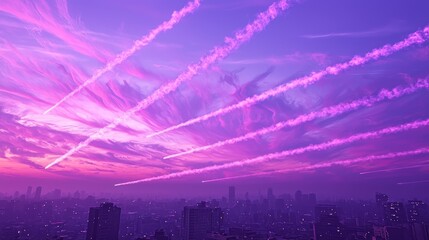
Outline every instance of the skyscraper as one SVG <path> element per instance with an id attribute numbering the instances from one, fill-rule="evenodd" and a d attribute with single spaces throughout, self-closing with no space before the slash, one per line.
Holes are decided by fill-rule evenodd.
<path id="1" fill-rule="evenodd" d="M 313 226 L 314 236 L 314 240 L 346 240 L 345 227 L 340 223 L 337 211 L 337 209 L 335 205 L 317 205 L 315 209 L 316 221 Z"/>
<path id="2" fill-rule="evenodd" d="M 301 202 L 302 198 L 302 192 L 299 190 L 298 189 L 295 193 L 295 201 L 298 202 L 296 203 Z"/>
<path id="3" fill-rule="evenodd" d="M 384 216 L 385 224 L 390 226 L 404 224 L 402 223 L 406 223 L 406 215 L 404 207 L 402 203 L 400 202 L 387 202 L 384 207 Z"/>
<path id="4" fill-rule="evenodd" d="M 376 219 L 377 219 L 379 223 L 383 223 L 383 222 L 385 219 L 384 213 L 385 211 L 385 206 L 389 199 L 387 195 L 382 193 L 377 192 L 375 197 L 376 199 Z"/>
<path id="5" fill-rule="evenodd" d="M 236 199 L 235 192 L 235 188 L 234 186 L 230 186 L 229 189 L 229 205 L 232 206 L 235 204 Z"/>
<path id="6" fill-rule="evenodd" d="M 423 202 L 418 200 L 410 200 L 407 207 L 408 219 L 410 223 L 428 223 L 429 218 L 428 209 L 427 205 Z"/>
<path id="7" fill-rule="evenodd" d="M 183 217 L 183 236 L 185 240 L 201 240 L 205 238 L 208 233 L 213 232 L 219 232 L 222 221 L 222 213 L 220 208 L 213 208 L 207 207 L 205 202 L 200 202 L 197 206 L 187 207 L 184 208 Z"/>
<path id="8" fill-rule="evenodd" d="M 37 186 L 35 193 L 35 197 L 34 195 L 35 200 L 40 200 L 42 191 L 42 187 L 40 186 L 38 188 Z"/>
<path id="9" fill-rule="evenodd" d="M 121 209 L 112 203 L 103 203 L 98 207 L 90 208 L 88 223 L 87 235 L 86 240 L 119 240 L 119 231 L 120 217 Z"/>
<path id="10" fill-rule="evenodd" d="M 27 200 L 31 198 L 32 188 L 32 186 L 28 186 L 26 194 L 26 198 Z"/>
<path id="11" fill-rule="evenodd" d="M 376 195 L 376 202 L 377 206 L 383 207 L 385 203 L 389 202 L 388 201 L 388 196 L 386 194 L 380 193 L 377 192 Z"/>
<path id="12" fill-rule="evenodd" d="M 168 240 L 168 238 L 165 233 L 163 229 L 158 229 L 155 231 L 154 240 Z"/>
<path id="13" fill-rule="evenodd" d="M 271 210 L 272 209 L 275 207 L 275 198 L 272 188 L 268 188 L 267 193 L 268 206 Z"/>

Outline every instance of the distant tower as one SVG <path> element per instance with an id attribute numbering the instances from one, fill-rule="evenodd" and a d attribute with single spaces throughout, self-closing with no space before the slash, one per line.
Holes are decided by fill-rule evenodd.
<path id="1" fill-rule="evenodd" d="M 88 223 L 87 235 L 86 240 L 119 240 L 119 231 L 120 217 L 121 209 L 112 203 L 103 203 L 98 207 L 90 208 Z"/>
<path id="2" fill-rule="evenodd" d="M 297 202 L 301 202 L 302 200 L 302 193 L 299 189 L 297 192 L 296 190 L 295 197 L 295 201 Z"/>
<path id="3" fill-rule="evenodd" d="M 158 229 L 155 231 L 154 240 L 168 240 L 168 238 L 165 233 L 163 229 Z"/>
<path id="4" fill-rule="evenodd" d="M 31 197 L 32 190 L 32 186 L 28 186 L 26 194 L 26 198 L 28 201 Z"/>
<path id="5" fill-rule="evenodd" d="M 52 195 L 53 199 L 60 199 L 61 197 L 61 190 L 60 189 L 56 189 L 54 190 Z"/>
<path id="6" fill-rule="evenodd" d="M 77 191 L 73 194 L 73 198 L 78 199 L 80 199 L 81 196 L 79 195 L 81 195 L 79 191 Z"/>
<path id="7" fill-rule="evenodd" d="M 184 207 L 183 218 L 183 234 L 184 240 L 200 240 L 205 239 L 206 235 L 211 232 L 219 232 L 222 221 L 222 214 L 220 208 L 213 208 L 207 207 L 205 202 L 200 202 L 197 206 L 189 207 Z"/>
<path id="8" fill-rule="evenodd" d="M 388 202 L 389 199 L 387 195 L 382 193 L 378 193 L 377 191 L 376 196 L 376 203 L 378 207 L 384 207 L 384 204 Z"/>
<path id="9" fill-rule="evenodd" d="M 384 207 L 384 216 L 385 224 L 391 226 L 396 225 L 400 225 L 406 223 L 406 215 L 404 207 L 402 203 L 400 202 L 387 202 Z"/>
<path id="10" fill-rule="evenodd" d="M 235 188 L 234 186 L 230 186 L 229 189 L 229 202 L 230 206 L 233 206 L 235 204 L 236 198 L 235 192 Z"/>
<path id="11" fill-rule="evenodd" d="M 428 207 L 423 201 L 417 200 L 410 200 L 408 203 L 407 209 L 408 215 L 408 219 L 410 223 L 429 223 L 429 216 Z"/>
<path id="12" fill-rule="evenodd" d="M 274 196 L 272 188 L 268 188 L 267 193 L 267 197 L 270 201 L 270 199 L 274 199 Z"/>
<path id="13" fill-rule="evenodd" d="M 340 223 L 339 218 L 337 213 L 337 209 L 335 205 L 317 205 L 315 209 L 316 221 L 313 228 L 314 234 L 314 240 L 345 240 L 345 227 Z"/>
<path id="14" fill-rule="evenodd" d="M 273 209 L 275 204 L 275 196 L 274 196 L 272 188 L 268 188 L 267 193 L 268 207 L 271 209 Z"/>
<path id="15" fill-rule="evenodd" d="M 376 209 L 377 219 L 380 223 L 384 222 L 385 218 L 384 213 L 385 206 L 387 203 L 389 199 L 387 195 L 382 193 L 377 192 L 375 197 L 376 199 Z"/>
<path id="16" fill-rule="evenodd" d="M 309 196 L 309 200 L 310 204 L 314 206 L 315 204 L 316 206 L 317 201 L 316 194 L 314 193 L 310 193 Z"/>
<path id="17" fill-rule="evenodd" d="M 36 188 L 34 199 L 36 200 L 40 200 L 42 191 L 42 186 L 41 188 L 40 186 Z"/>

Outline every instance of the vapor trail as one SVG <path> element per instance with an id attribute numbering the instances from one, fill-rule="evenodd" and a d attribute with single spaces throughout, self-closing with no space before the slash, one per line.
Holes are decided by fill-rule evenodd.
<path id="1" fill-rule="evenodd" d="M 414 168 L 425 167 L 429 166 L 429 162 L 427 162 L 423 164 L 414 165 L 405 167 L 391 168 L 378 170 L 362 172 L 360 174 L 362 175 L 378 173 L 385 172 L 397 171 L 399 170 L 410 169 Z"/>
<path id="2" fill-rule="evenodd" d="M 79 92 L 87 86 L 95 81 L 104 74 L 110 71 L 115 67 L 123 62 L 143 47 L 147 45 L 155 39 L 157 35 L 172 28 L 176 24 L 184 17 L 192 12 L 197 9 L 200 5 L 200 0 L 194 0 L 189 2 L 186 6 L 179 11 L 174 11 L 171 17 L 168 21 L 165 21 L 157 27 L 151 30 L 148 34 L 144 36 L 140 39 L 135 41 L 132 47 L 124 51 L 119 54 L 112 60 L 106 64 L 103 68 L 97 69 L 93 75 L 79 86 L 67 95 L 54 105 L 45 111 L 43 114 L 47 114 L 48 113 L 73 96 Z"/>
<path id="3" fill-rule="evenodd" d="M 378 102 L 388 99 L 392 99 L 400 97 L 406 94 L 410 94 L 422 88 L 429 88 L 429 83 L 427 79 L 421 80 L 407 87 L 397 87 L 391 90 L 382 89 L 377 96 L 365 97 L 354 101 L 323 108 L 323 109 L 306 114 L 301 115 L 293 119 L 283 121 L 262 129 L 237 137 L 217 142 L 212 144 L 191 149 L 184 152 L 173 154 L 163 158 L 166 159 L 177 157 L 197 152 L 212 149 L 226 145 L 233 144 L 255 138 L 259 136 L 278 131 L 286 127 L 290 127 L 299 125 L 313 120 L 317 118 L 331 117 L 363 107 L 368 107 Z"/>
<path id="4" fill-rule="evenodd" d="M 229 177 L 220 178 L 201 181 L 204 183 L 222 181 L 249 177 L 258 176 L 269 175 L 277 173 L 281 173 L 303 171 L 312 170 L 321 168 L 325 168 L 333 166 L 342 166 L 354 164 L 364 162 L 377 160 L 382 159 L 402 157 L 407 156 L 414 155 L 425 154 L 429 153 L 429 148 L 421 148 L 415 150 L 384 154 L 382 155 L 373 155 L 365 157 L 357 158 L 349 160 L 336 161 L 332 161 L 321 163 L 316 164 L 308 166 L 277 170 L 266 172 L 258 172 L 258 173 L 242 175 Z"/>
<path id="5" fill-rule="evenodd" d="M 138 103 L 138 105 L 125 112 L 121 116 L 105 127 L 99 130 L 84 141 L 80 143 L 65 154 L 48 165 L 44 168 L 46 169 L 62 161 L 93 141 L 100 138 L 106 132 L 116 127 L 122 122 L 130 117 L 137 112 L 146 108 L 157 100 L 163 97 L 178 88 L 180 84 L 191 79 L 194 76 L 200 71 L 208 68 L 212 64 L 219 60 L 224 58 L 229 55 L 232 51 L 236 49 L 243 43 L 247 41 L 257 32 L 261 31 L 284 10 L 289 7 L 288 0 L 281 0 L 274 3 L 265 11 L 259 14 L 254 21 L 242 29 L 235 33 L 233 38 L 229 37 L 225 38 L 225 45 L 214 47 L 209 54 L 201 58 L 197 64 L 190 65 L 187 70 L 179 75 L 175 80 L 164 85 L 158 89 L 148 97 Z"/>
<path id="6" fill-rule="evenodd" d="M 418 181 L 406 182 L 402 182 L 396 183 L 399 185 L 405 185 L 414 184 L 425 183 L 429 183 L 429 180 L 421 180 L 423 181 Z"/>
<path id="7" fill-rule="evenodd" d="M 427 126 L 429 125 L 429 119 L 417 121 L 386 128 L 376 131 L 357 134 L 346 138 L 335 139 L 330 141 L 319 144 L 315 144 L 304 147 L 269 154 L 250 159 L 241 160 L 223 164 L 188 170 L 154 177 L 146 178 L 139 180 L 116 184 L 114 186 L 120 186 L 134 184 L 144 182 L 151 182 L 151 181 L 168 179 L 197 174 L 218 170 L 265 162 L 275 159 L 304 153 L 314 151 L 320 151 L 332 148 L 338 146 L 355 142 L 361 140 L 369 139 L 379 137 L 384 135 L 396 133 Z"/>
<path id="8" fill-rule="evenodd" d="M 375 49 L 363 56 L 355 56 L 350 61 L 330 66 L 319 72 L 314 72 L 307 76 L 296 79 L 272 89 L 266 91 L 260 94 L 249 97 L 237 103 L 220 109 L 204 115 L 165 129 L 148 135 L 148 137 L 156 136 L 187 126 L 204 121 L 210 118 L 226 114 L 234 110 L 249 106 L 267 99 L 271 97 L 295 88 L 301 86 L 305 87 L 314 83 L 320 80 L 327 75 L 335 75 L 351 67 L 361 65 L 370 61 L 371 60 L 375 60 L 381 57 L 390 55 L 400 50 L 415 44 L 424 43 L 429 37 L 429 25 L 422 30 L 417 31 L 411 34 L 405 39 L 392 45 L 386 45 L 380 48 Z"/>

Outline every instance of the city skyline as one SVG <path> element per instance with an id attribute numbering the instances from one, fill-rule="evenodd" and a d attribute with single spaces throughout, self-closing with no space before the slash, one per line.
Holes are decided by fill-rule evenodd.
<path id="1" fill-rule="evenodd" d="M 377 192 L 369 199 L 322 199 L 317 194 L 298 190 L 293 193 L 277 192 L 270 187 L 256 198 L 250 198 L 247 192 L 244 197 L 237 197 L 235 185 L 224 189 L 224 194 L 213 198 L 146 200 L 138 198 L 95 197 L 83 192 L 77 192 L 72 195 L 62 193 L 61 189 L 42 195 L 42 187 L 37 187 L 33 195 L 32 186 L 28 188 L 26 194 L 10 196 L 0 196 L 0 240 L 7 240 L 108 240 L 243 240 L 247 239 L 258 240 L 289 240 L 293 239 L 306 240 L 427 240 L 429 236 L 429 208 L 425 200 L 415 198 L 398 200 L 382 192 Z"/>
<path id="2" fill-rule="evenodd" d="M 54 2 L 4 1 L 0 4 L 0 157 L 0 192 L 35 192 L 38 185 L 49 191 L 57 189 L 69 192 L 84 190 L 88 192 L 166 198 L 217 196 L 229 186 L 237 186 L 237 197 L 249 191 L 254 195 L 270 187 L 277 191 L 292 192 L 297 189 L 327 196 L 365 198 L 381 191 L 398 198 L 427 198 L 429 164 L 427 151 L 410 154 L 401 154 L 429 147 L 429 128 L 425 122 L 429 117 L 429 31 L 428 2 L 420 1 L 410 4 L 400 0 L 360 1 L 345 3 L 341 0 L 315 1 L 262 0 L 258 1 L 130 1 L 126 4 L 115 1 L 63 1 Z M 364 134 L 371 134 L 419 121 L 420 126 L 358 138 Z M 362 162 L 352 160 L 370 158 Z"/>

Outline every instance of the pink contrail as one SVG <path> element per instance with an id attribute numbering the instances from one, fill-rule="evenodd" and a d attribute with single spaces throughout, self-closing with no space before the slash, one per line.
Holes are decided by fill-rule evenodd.
<path id="1" fill-rule="evenodd" d="M 106 132 L 116 127 L 122 122 L 141 110 L 146 108 L 157 100 L 162 98 L 179 87 L 181 83 L 189 80 L 200 71 L 208 68 L 212 64 L 219 60 L 224 58 L 243 43 L 249 40 L 256 33 L 261 31 L 284 10 L 289 7 L 287 0 L 281 0 L 274 3 L 265 11 L 259 14 L 255 20 L 244 28 L 235 33 L 234 38 L 225 37 L 225 44 L 222 46 L 217 46 L 207 55 L 201 58 L 197 64 L 190 65 L 186 71 L 182 73 L 173 81 L 165 85 L 158 89 L 148 97 L 138 103 L 138 105 L 127 111 L 114 121 L 105 127 L 99 130 L 77 146 L 71 149 L 67 153 L 45 167 L 46 169 L 62 161 L 93 141 L 100 138 Z"/>
<path id="2" fill-rule="evenodd" d="M 392 134 L 422 127 L 429 125 L 429 119 L 417 121 L 386 128 L 376 131 L 357 134 L 346 138 L 336 139 L 323 143 L 310 145 L 308 146 L 265 155 L 250 159 L 241 160 L 219 165 L 214 165 L 197 169 L 193 169 L 154 177 L 147 178 L 139 180 L 116 184 L 115 186 L 120 186 L 153 181 L 158 180 L 162 180 L 197 174 L 218 170 L 226 169 L 230 168 L 265 162 L 275 159 L 304 153 L 314 151 L 320 151 L 332 148 L 338 146 L 355 142 L 361 140 L 369 139 L 379 137 L 388 134 Z"/>
<path id="3" fill-rule="evenodd" d="M 429 148 L 421 148 L 416 150 L 391 153 L 380 155 L 373 155 L 349 160 L 335 161 L 331 161 L 323 163 L 320 163 L 308 166 L 294 168 L 277 170 L 266 172 L 261 172 L 250 174 L 235 176 L 213 179 L 201 181 L 204 183 L 221 181 L 237 179 L 249 177 L 268 175 L 278 173 L 295 172 L 311 170 L 322 168 L 325 168 L 338 165 L 342 166 L 354 164 L 362 162 L 372 161 L 382 159 L 402 157 L 407 156 L 414 155 L 425 154 L 429 153 Z"/>
<path id="4" fill-rule="evenodd" d="M 260 94 L 249 97 L 244 100 L 232 105 L 220 109 L 215 111 L 168 128 L 148 135 L 147 137 L 151 137 L 163 134 L 180 128 L 204 121 L 210 118 L 226 114 L 234 110 L 249 106 L 267 99 L 271 97 L 295 88 L 301 86 L 305 87 L 314 83 L 320 80 L 327 75 L 335 75 L 354 66 L 358 66 L 368 62 L 371 60 L 375 60 L 381 57 L 390 55 L 400 50 L 415 44 L 419 44 L 425 42 L 429 37 L 429 25 L 422 30 L 417 31 L 411 34 L 405 39 L 392 45 L 386 45 L 380 48 L 375 49 L 363 56 L 355 56 L 350 61 L 338 64 L 328 67 L 323 70 L 318 72 L 314 72 L 307 76 L 302 77 L 274 88 L 266 91 Z"/>
<path id="5" fill-rule="evenodd" d="M 331 117 L 366 106 L 367 107 L 371 106 L 376 103 L 388 99 L 392 99 L 400 97 L 406 94 L 410 94 L 422 88 L 429 88 L 429 83 L 425 78 L 424 80 L 420 80 L 413 84 L 405 88 L 401 87 L 397 87 L 391 90 L 382 89 L 378 95 L 369 97 L 361 98 L 361 99 L 346 103 L 341 103 L 337 105 L 326 107 L 321 110 L 302 115 L 290 120 L 280 122 L 268 127 L 237 137 L 217 142 L 216 143 L 200 147 L 194 148 L 184 152 L 174 154 L 164 157 L 164 159 L 173 158 L 197 152 L 212 149 L 226 145 L 233 144 L 255 138 L 259 136 L 278 131 L 286 127 L 290 127 L 299 125 L 313 120 L 317 118 Z"/>
<path id="6" fill-rule="evenodd" d="M 90 84 L 96 81 L 100 77 L 104 74 L 110 71 L 115 67 L 123 62 L 143 47 L 147 45 L 155 39 L 157 35 L 170 29 L 176 24 L 184 17 L 189 14 L 195 11 L 200 5 L 200 0 L 194 0 L 189 2 L 186 6 L 179 11 L 174 11 L 170 19 L 164 22 L 157 27 L 151 30 L 148 34 L 144 36 L 140 39 L 134 42 L 133 46 L 117 55 L 114 59 L 106 64 L 103 68 L 97 69 L 93 75 L 79 86 L 67 95 L 54 105 L 45 111 L 43 114 L 47 114 L 48 113 L 73 96 Z"/>
<path id="7" fill-rule="evenodd" d="M 391 168 L 378 170 L 362 172 L 360 174 L 362 175 L 378 173 L 385 172 L 397 171 L 407 169 L 417 168 L 422 167 L 427 167 L 429 166 L 429 162 L 425 162 L 427 163 L 415 165 L 404 167 Z"/>

